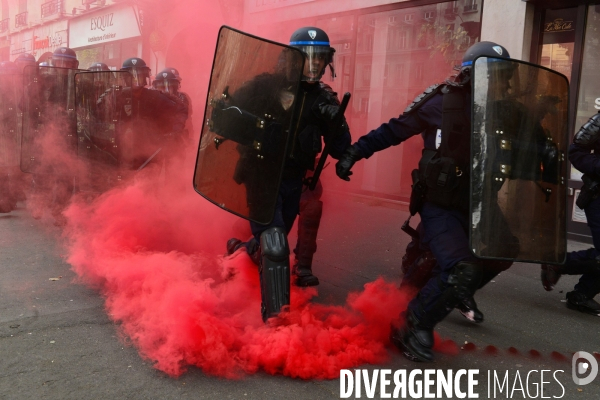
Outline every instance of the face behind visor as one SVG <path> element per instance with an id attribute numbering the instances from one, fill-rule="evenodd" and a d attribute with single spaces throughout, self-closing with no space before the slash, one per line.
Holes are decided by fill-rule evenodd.
<path id="1" fill-rule="evenodd" d="M 141 68 L 130 68 L 126 70 L 130 73 L 130 77 L 126 78 L 127 83 L 129 87 L 136 88 L 140 88 L 148 86 L 150 82 L 150 70 L 146 66 Z"/>
<path id="2" fill-rule="evenodd" d="M 302 80 L 309 82 L 316 82 L 320 80 L 324 73 L 327 66 L 330 66 L 332 74 L 332 80 L 335 75 L 333 67 L 333 57 L 336 50 L 330 46 L 329 36 L 321 29 L 316 27 L 303 27 L 296 30 L 292 35 L 290 39 L 290 46 L 297 48 L 305 55 L 305 65 Z"/>
<path id="3" fill-rule="evenodd" d="M 303 75 L 303 80 L 310 82 L 315 82 L 320 80 L 324 73 L 326 68 L 331 62 L 332 55 L 330 47 L 318 46 L 300 46 L 299 49 L 304 53 L 305 61 Z"/>

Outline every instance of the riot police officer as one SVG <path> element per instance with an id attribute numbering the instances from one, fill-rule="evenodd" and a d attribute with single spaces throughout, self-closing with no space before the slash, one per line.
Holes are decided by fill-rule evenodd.
<path id="1" fill-rule="evenodd" d="M 600 291 L 600 195 L 600 171 L 597 166 L 600 156 L 600 112 L 591 117 L 580 129 L 576 134 L 569 148 L 569 158 L 573 166 L 584 174 L 582 178 L 584 184 L 577 200 L 577 205 L 584 210 L 591 231 L 594 247 L 586 250 L 569 252 L 566 261 L 563 265 L 542 264 L 541 275 L 542 283 L 547 292 L 552 290 L 562 274 L 571 275 L 581 275 L 579 282 L 575 285 L 574 290 L 566 293 L 566 304 L 569 308 L 593 315 L 600 316 L 600 304 L 593 299 Z"/>
<path id="2" fill-rule="evenodd" d="M 177 81 L 177 85 L 168 74 L 167 76 L 169 81 L 168 88 L 167 85 L 162 84 L 163 90 L 167 90 L 173 95 L 179 98 L 185 106 L 187 110 L 187 118 L 184 130 L 183 137 L 187 140 L 189 140 L 194 131 L 192 121 L 193 108 L 190 96 L 186 93 L 181 91 L 181 85 L 182 79 L 177 69 L 172 67 L 167 67 L 156 75 L 155 80 L 160 81 L 163 73 L 171 73 Z M 157 85 L 162 85 L 159 81 Z"/>
<path id="3" fill-rule="evenodd" d="M 70 200 L 74 187 L 74 177 L 72 163 L 75 159 L 77 148 L 77 135 L 76 116 L 74 112 L 75 104 L 74 75 L 79 64 L 75 51 L 67 47 L 58 47 L 48 60 L 48 67 L 40 63 L 39 70 L 27 68 L 25 76 L 26 81 L 25 98 L 27 103 L 23 122 L 22 170 L 33 174 L 34 190 L 31 195 L 30 204 L 35 216 L 41 215 L 41 207 L 49 207 L 57 225 L 62 225 L 66 222 L 61 213 Z M 47 151 L 49 141 L 53 143 L 54 151 Z"/>
<path id="4" fill-rule="evenodd" d="M 438 264 L 438 272 L 431 277 L 409 304 L 405 314 L 405 323 L 401 328 L 393 327 L 390 336 L 391 342 L 400 349 L 408 359 L 422 361 L 432 361 L 433 328 L 441 321 L 460 303 L 472 297 L 475 291 L 488 282 L 496 275 L 510 266 L 511 262 L 503 261 L 483 262 L 475 258 L 470 251 L 468 236 L 469 217 L 470 141 L 471 134 L 470 111 L 470 78 L 473 61 L 480 56 L 499 58 L 509 58 L 508 50 L 493 42 L 479 42 L 468 49 L 463 58 L 462 67 L 455 81 L 431 86 L 410 105 L 400 117 L 394 118 L 362 137 L 347 149 L 336 165 L 336 173 L 342 179 L 349 181 L 352 167 L 358 160 L 371 157 L 373 153 L 401 143 L 413 136 L 422 134 L 425 148 L 419 166 L 419 175 L 425 179 L 436 179 L 442 188 L 448 172 L 454 172 L 442 166 L 438 177 L 429 176 L 435 169 L 428 166 L 435 160 L 455 164 L 455 174 L 451 192 L 436 197 L 436 190 L 429 190 L 418 208 L 421 219 L 421 243 L 430 249 Z M 507 241 L 514 241 L 510 233 L 506 233 Z M 441 131 L 441 142 L 437 137 Z"/>
<path id="5" fill-rule="evenodd" d="M 297 30 L 291 35 L 290 44 L 303 52 L 305 59 L 302 81 L 298 93 L 288 95 L 295 96 L 296 107 L 293 125 L 294 132 L 289 132 L 293 140 L 289 145 L 284 165 L 283 177 L 279 190 L 274 219 L 270 224 L 266 225 L 250 222 L 253 238 L 245 243 L 234 237 L 227 242 L 227 251 L 229 255 L 243 246 L 255 262 L 261 265 L 262 269 L 275 265 L 281 266 L 283 270 L 289 271 L 289 247 L 287 236 L 300 210 L 300 202 L 305 171 L 314 169 L 316 155 L 321 152 L 323 137 L 331 147 L 330 154 L 335 158 L 339 158 L 344 150 L 350 143 L 350 132 L 345 122 L 341 133 L 333 137 L 329 134 L 335 130 L 331 125 L 339 110 L 339 100 L 330 87 L 320 81 L 328 66 L 333 76 L 333 58 L 335 50 L 330 45 L 329 38 L 323 30 L 315 27 L 304 27 Z M 297 263 L 293 272 L 295 283 L 300 286 L 308 286 L 318 284 L 318 279 L 313 275 L 311 266 Z M 268 77 L 263 75 L 257 79 L 255 88 L 247 85 L 233 95 L 234 99 L 246 98 L 255 99 Z M 278 314 L 280 310 L 269 307 L 263 293 L 263 306 L 267 306 L 263 313 L 263 320 Z M 283 97 L 276 101 L 287 110 Z M 289 290 L 287 290 L 287 299 L 282 299 L 283 304 L 289 304 Z M 239 176 L 239 182 L 243 182 L 243 176 Z M 280 62 L 285 65 L 285 56 Z"/>
<path id="6" fill-rule="evenodd" d="M 129 73 L 126 77 L 126 87 L 119 91 L 116 102 L 116 106 L 120 123 L 120 157 L 122 165 L 129 169 L 141 169 L 166 147 L 171 146 L 174 140 L 181 137 L 187 117 L 187 111 L 183 103 L 173 96 L 168 95 L 160 91 L 149 89 L 150 81 L 150 69 L 142 58 L 132 57 L 124 61 L 121 70 Z M 105 102 L 115 93 L 112 87 L 98 100 L 98 104 Z"/>
<path id="7" fill-rule="evenodd" d="M 37 63 L 34 56 L 28 53 L 21 53 L 14 61 L 14 62 L 21 71 L 27 66 L 35 66 L 38 64 Z"/>
<path id="8" fill-rule="evenodd" d="M 58 47 L 53 53 L 50 59 L 50 65 L 54 67 L 63 68 L 73 69 L 77 69 L 79 65 L 75 51 L 67 47 Z"/>
<path id="9" fill-rule="evenodd" d="M 16 208 L 18 183 L 15 177 L 18 177 L 17 170 L 19 163 L 19 133 L 17 108 L 20 84 L 19 78 L 22 72 L 16 64 L 10 61 L 4 61 L 0 63 L 0 212 L 4 213 L 12 211 Z"/>

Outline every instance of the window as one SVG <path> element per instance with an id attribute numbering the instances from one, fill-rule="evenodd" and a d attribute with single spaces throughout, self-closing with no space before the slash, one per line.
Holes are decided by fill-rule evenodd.
<path id="1" fill-rule="evenodd" d="M 406 14 L 404 17 L 405 24 L 406 23 L 412 23 L 414 18 L 414 15 L 412 14 Z"/>
<path id="2" fill-rule="evenodd" d="M 465 0 L 464 12 L 466 13 L 469 12 L 476 12 L 478 11 L 477 4 L 477 0 Z"/>
<path id="3" fill-rule="evenodd" d="M 424 19 L 429 21 L 433 19 L 434 17 L 434 12 L 432 11 L 428 11 L 424 13 Z"/>
<path id="4" fill-rule="evenodd" d="M 371 70 L 371 65 L 365 65 L 363 68 L 363 81 L 367 86 L 370 82 L 371 78 L 371 74 L 372 68 Z"/>

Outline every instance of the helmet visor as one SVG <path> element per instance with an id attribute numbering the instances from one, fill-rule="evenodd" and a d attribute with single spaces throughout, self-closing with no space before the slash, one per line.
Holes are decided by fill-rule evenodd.
<path id="1" fill-rule="evenodd" d="M 327 66 L 333 63 L 333 50 L 331 47 L 321 46 L 297 46 L 304 54 L 306 59 L 303 74 L 303 80 L 310 82 L 315 82 L 320 80 L 324 73 Z"/>
<path id="2" fill-rule="evenodd" d="M 164 93 L 168 93 L 173 95 L 177 94 L 179 87 L 179 82 L 176 80 L 154 80 L 152 84 L 153 88 L 157 90 L 161 91 Z"/>
<path id="3" fill-rule="evenodd" d="M 130 68 L 126 70 L 131 74 L 131 80 L 130 87 L 144 87 L 149 85 L 150 81 L 150 72 L 149 68 L 145 67 L 146 68 Z"/>
<path id="4" fill-rule="evenodd" d="M 64 68 L 75 69 L 78 67 L 79 61 L 75 59 L 66 57 L 52 57 L 52 66 L 55 67 Z"/>

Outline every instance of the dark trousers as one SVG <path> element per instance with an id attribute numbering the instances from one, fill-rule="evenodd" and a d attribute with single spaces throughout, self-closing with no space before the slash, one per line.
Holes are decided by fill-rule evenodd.
<path id="1" fill-rule="evenodd" d="M 460 261 L 475 260 L 470 251 L 467 230 L 469 216 L 456 210 L 450 210 L 439 207 L 426 201 L 420 212 L 421 222 L 420 232 L 422 246 L 430 249 L 437 260 L 437 264 L 433 272 L 433 277 L 427 281 L 416 297 L 409 303 L 408 309 L 418 320 L 423 321 L 426 314 L 430 313 L 448 286 L 448 278 L 454 266 Z M 440 322 L 443 317 L 434 323 Z M 451 308 L 446 315 L 452 310 Z"/>
<path id="2" fill-rule="evenodd" d="M 564 274 L 573 275 L 577 275 L 582 274 L 578 282 L 575 286 L 575 290 L 581 292 L 587 297 L 592 298 L 600 293 L 600 196 L 594 200 L 584 209 L 592 236 L 594 247 L 587 250 L 577 251 L 568 253 L 565 265 L 561 267 L 559 271 Z"/>
<path id="3" fill-rule="evenodd" d="M 302 178 L 296 178 L 294 179 L 283 179 L 280 186 L 273 220 L 270 224 L 266 225 L 250 222 L 251 230 L 255 240 L 259 243 L 262 232 L 272 227 L 280 227 L 285 229 L 286 233 L 289 233 L 299 212 L 301 194 L 302 194 Z"/>

